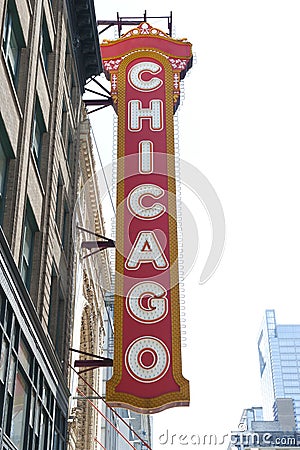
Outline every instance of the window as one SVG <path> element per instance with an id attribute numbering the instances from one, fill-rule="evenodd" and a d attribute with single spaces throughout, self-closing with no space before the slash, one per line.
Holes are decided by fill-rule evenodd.
<path id="1" fill-rule="evenodd" d="M 28 393 L 28 385 L 25 379 L 22 375 L 18 369 L 16 377 L 14 397 L 12 411 L 11 430 L 10 435 L 11 441 L 15 444 L 17 448 L 23 448 L 25 425 L 26 413 L 26 409 Z"/>
<path id="2" fill-rule="evenodd" d="M 46 130 L 46 129 L 40 105 L 38 100 L 37 98 L 36 102 L 33 120 L 32 131 L 32 143 L 31 147 L 32 151 L 37 163 L 39 163 L 41 151 L 43 135 Z"/>
<path id="3" fill-rule="evenodd" d="M 299 380 L 298 374 L 296 373 L 284 373 L 283 372 L 282 377 L 284 381 L 285 384 L 285 380 Z"/>
<path id="4" fill-rule="evenodd" d="M 69 209 L 66 202 L 64 204 L 63 218 L 62 231 L 61 239 L 62 241 L 62 245 L 64 249 L 66 254 L 67 254 L 68 243 L 69 229 L 69 221 L 70 221 Z"/>
<path id="5" fill-rule="evenodd" d="M 280 347 L 289 346 L 295 346 L 295 340 L 291 339 L 283 339 L 279 341 L 279 345 Z"/>
<path id="6" fill-rule="evenodd" d="M 7 162 L 7 157 L 4 151 L 4 149 L 0 141 L 0 198 L 2 199 L 4 192 L 5 180 L 6 176 Z"/>
<path id="7" fill-rule="evenodd" d="M 284 386 L 285 388 L 290 386 L 294 386 L 299 387 L 299 381 L 297 380 L 294 381 L 289 379 L 290 380 L 285 380 L 284 382 Z"/>
<path id="8" fill-rule="evenodd" d="M 58 443 L 57 450 L 65 449 L 66 427 L 66 419 L 56 404 L 54 396 L 45 377 L 24 336 L 7 298 L 0 287 L 1 309 L 0 328 L 1 369 L 0 386 L 0 422 L 3 426 L 2 433 L 10 438 L 16 448 L 20 450 L 50 450 L 51 446 L 54 425 L 57 430 L 56 434 Z M 5 369 L 1 370 L 3 362 Z M 5 323 L 9 324 L 5 329 Z"/>
<path id="9" fill-rule="evenodd" d="M 3 212 L 4 208 L 4 199 L 6 182 L 6 178 L 8 163 L 8 159 L 4 150 L 4 148 L 1 142 L 0 143 L 0 220 L 2 221 Z"/>
<path id="10" fill-rule="evenodd" d="M 65 69 L 66 73 L 70 73 L 70 66 L 71 56 L 70 47 L 68 39 L 67 39 L 66 43 L 65 58 Z"/>
<path id="11" fill-rule="evenodd" d="M 295 351 L 295 347 L 291 346 L 291 347 L 284 346 L 286 347 L 281 347 L 280 350 L 281 354 L 286 353 L 293 353 L 294 355 Z"/>
<path id="12" fill-rule="evenodd" d="M 24 367 L 25 372 L 29 374 L 29 372 L 31 364 L 31 355 L 29 350 L 26 344 L 23 339 L 21 339 L 19 345 L 19 349 L 18 353 L 20 364 L 21 362 L 23 369 Z"/>
<path id="13" fill-rule="evenodd" d="M 63 184 L 61 172 L 59 170 L 58 177 L 57 185 L 56 202 L 56 206 L 55 219 L 58 229 L 59 231 L 60 229 L 61 211 L 62 207 L 63 191 Z"/>
<path id="14" fill-rule="evenodd" d="M 7 365 L 8 357 L 8 343 L 4 338 L 2 342 L 2 343 L 0 359 L 0 379 L 3 383 L 5 378 Z"/>
<path id="15" fill-rule="evenodd" d="M 282 369 L 282 373 L 286 373 L 289 374 L 293 373 L 297 373 L 298 371 L 297 367 L 291 367 L 287 366 L 289 367 L 283 367 Z"/>
<path id="16" fill-rule="evenodd" d="M 50 298 L 50 305 L 48 323 L 48 330 L 55 348 L 57 352 L 57 354 L 61 356 L 64 350 L 64 346 L 65 338 L 64 340 L 65 330 L 65 322 L 63 318 L 64 316 L 65 303 L 63 295 L 59 285 L 59 281 L 56 269 L 53 266 L 51 279 Z"/>
<path id="17" fill-rule="evenodd" d="M 69 243 L 70 214 L 68 205 L 64 186 L 61 173 L 59 170 L 58 177 L 57 185 L 56 204 L 56 211 L 55 218 L 57 227 L 60 237 L 62 246 L 67 257 L 67 254 Z"/>
<path id="18" fill-rule="evenodd" d="M 60 450 L 64 448 L 64 444 L 66 437 L 66 428 L 65 423 L 66 425 L 66 420 L 59 408 L 57 407 L 56 409 L 55 420 L 54 441 L 53 450 Z"/>
<path id="19" fill-rule="evenodd" d="M 288 394 L 300 394 L 300 388 L 298 387 L 289 387 L 285 388 L 285 392 L 286 396 Z"/>
<path id="20" fill-rule="evenodd" d="M 67 159 L 69 163 L 70 164 L 72 156 L 72 153 L 73 141 L 71 129 L 70 128 L 68 134 L 67 151 Z"/>
<path id="21" fill-rule="evenodd" d="M 78 95 L 78 91 L 77 86 L 75 81 L 75 77 L 72 71 L 71 78 L 71 101 L 73 108 L 74 109 L 75 109 L 77 101 Z"/>
<path id="22" fill-rule="evenodd" d="M 8 175 L 9 163 L 10 159 L 15 158 L 12 148 L 1 114 L 0 115 L 0 225 L 3 221 L 5 201 L 6 191 L 6 187 L 8 179 Z"/>
<path id="23" fill-rule="evenodd" d="M 13 2 L 9 2 L 4 24 L 3 47 L 5 57 L 8 68 L 13 80 L 15 85 L 17 84 L 17 78 L 19 65 L 20 55 L 20 51 L 23 44 L 22 34 L 19 21 L 16 12 L 13 7 Z"/>
<path id="24" fill-rule="evenodd" d="M 68 113 L 65 99 L 63 99 L 62 108 L 61 128 L 61 133 L 63 138 L 63 142 L 65 146 L 66 141 L 67 125 L 67 121 Z"/>
<path id="25" fill-rule="evenodd" d="M 44 19 L 41 31 L 41 53 L 44 67 L 46 72 L 47 72 L 48 68 L 48 58 L 49 54 L 51 51 L 51 46 L 49 34 L 47 25 L 45 19 Z"/>
<path id="26" fill-rule="evenodd" d="M 21 275 L 24 282 L 28 290 L 30 286 L 31 268 L 34 241 L 35 233 L 37 229 L 36 225 L 34 221 L 33 214 L 29 204 L 28 204 L 25 218 L 23 234 L 23 245 L 21 259 Z"/>
<path id="27" fill-rule="evenodd" d="M 51 278 L 50 293 L 50 303 L 49 308 L 48 325 L 48 329 L 53 341 L 54 341 L 55 331 L 54 318 L 57 314 L 56 307 L 58 291 L 58 278 L 56 269 L 55 269 L 53 265 L 52 270 Z"/>
<path id="28" fill-rule="evenodd" d="M 72 60 L 70 49 L 71 45 L 71 43 L 70 45 L 71 40 L 70 37 L 67 41 L 66 47 L 65 60 L 65 72 L 68 90 L 68 96 L 70 100 L 70 104 L 71 104 L 74 110 L 75 110 L 77 104 L 78 94 L 78 89 L 76 81 L 76 70 Z"/>
<path id="29" fill-rule="evenodd" d="M 62 293 L 60 289 L 59 293 L 57 309 L 56 335 L 55 343 L 55 347 L 59 355 L 61 356 L 64 354 L 65 334 L 65 301 Z"/>
<path id="30" fill-rule="evenodd" d="M 287 367 L 291 368 L 291 366 L 297 366 L 297 362 L 294 358 L 293 360 L 282 360 L 281 363 L 282 369 L 283 367 Z"/>
<path id="31" fill-rule="evenodd" d="M 31 259 L 32 248 L 33 244 L 34 232 L 31 227 L 28 219 L 27 217 L 25 222 L 24 229 L 23 248 L 22 263 L 22 268 L 21 272 L 23 280 L 27 286 L 29 283 L 28 284 L 29 275 L 29 271 Z"/>
<path id="32" fill-rule="evenodd" d="M 295 353 L 293 354 L 282 354 L 281 357 L 281 361 L 291 360 L 290 361 L 296 360 L 296 356 Z M 280 366 L 280 363 L 277 364 Z"/>
<path id="33" fill-rule="evenodd" d="M 54 267 L 52 269 L 51 281 L 50 292 L 50 303 L 49 308 L 48 325 L 48 329 L 53 342 L 56 346 L 57 323 L 58 311 L 58 278 L 57 273 Z"/>

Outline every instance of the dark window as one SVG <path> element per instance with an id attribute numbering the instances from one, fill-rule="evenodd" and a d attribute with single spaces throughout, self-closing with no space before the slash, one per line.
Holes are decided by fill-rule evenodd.
<path id="1" fill-rule="evenodd" d="M 60 172 L 59 170 L 58 177 L 57 185 L 56 202 L 56 206 L 55 219 L 58 229 L 59 231 L 60 229 L 61 216 L 63 193 L 63 184 L 62 177 Z"/>
<path id="2" fill-rule="evenodd" d="M 49 54 L 51 51 L 51 46 L 49 34 L 47 25 L 45 19 L 44 19 L 41 31 L 41 50 L 42 58 L 45 70 L 47 73 L 48 67 L 48 60 Z"/>
<path id="3" fill-rule="evenodd" d="M 65 304 L 64 297 L 60 288 L 59 284 L 59 280 L 56 269 L 53 267 L 51 279 L 50 298 L 50 304 L 48 324 L 48 329 L 53 343 L 58 355 L 61 357 L 63 353 L 64 349 L 65 337 L 65 316 L 64 312 L 65 308 Z"/>
<path id="4" fill-rule="evenodd" d="M 54 441 L 53 450 L 63 450 L 65 447 L 64 443 L 66 438 L 66 420 L 61 411 L 58 407 L 56 407 L 55 422 L 54 437 Z"/>
<path id="5" fill-rule="evenodd" d="M 10 72 L 14 81 L 16 81 L 17 74 L 19 62 L 20 48 L 17 41 L 15 27 L 13 20 L 11 11 L 8 9 L 5 20 L 4 31 L 4 37 L 3 44 L 5 56 Z"/>
<path id="6" fill-rule="evenodd" d="M 61 131 L 64 142 L 65 142 L 65 139 L 67 127 L 67 115 L 68 115 L 66 103 L 64 98 L 63 100 L 62 107 L 61 130 Z"/>
<path id="7" fill-rule="evenodd" d="M 5 152 L 4 147 L 0 140 L 0 222 L 2 222 L 3 213 L 4 207 L 4 202 L 5 190 L 7 174 L 8 162 L 8 158 Z"/>
<path id="8" fill-rule="evenodd" d="M 0 114 L 0 224 L 4 223 L 3 222 L 4 209 L 5 205 L 6 187 L 8 179 L 8 172 L 10 159 L 14 158 L 14 156 L 8 135 L 1 116 Z"/>
<path id="9" fill-rule="evenodd" d="M 73 140 L 72 135 L 71 129 L 69 128 L 68 136 L 67 149 L 67 159 L 69 163 L 70 164 L 72 157 Z"/>
<path id="10" fill-rule="evenodd" d="M 56 209 L 55 218 L 57 226 L 58 231 L 60 236 L 62 247 L 64 249 L 66 257 L 68 256 L 68 252 L 70 229 L 70 212 L 67 200 L 65 189 L 63 184 L 62 177 L 59 170 L 57 186 L 56 203 Z"/>
<path id="11" fill-rule="evenodd" d="M 72 72 L 71 77 L 71 99 L 73 108 L 75 111 L 76 107 L 78 98 L 78 88 L 76 84 L 74 75 Z"/>
<path id="12" fill-rule="evenodd" d="M 51 277 L 50 296 L 50 303 L 48 321 L 48 329 L 52 339 L 54 343 L 55 342 L 56 326 L 56 322 L 55 318 L 57 315 L 57 309 L 58 287 L 58 277 L 57 272 L 53 266 L 52 271 Z"/>
<path id="13" fill-rule="evenodd" d="M 31 261 L 33 244 L 34 236 L 34 232 L 31 226 L 28 218 L 26 217 L 25 223 L 24 226 L 23 249 L 22 256 L 22 263 L 21 272 L 23 280 L 27 286 L 29 283 L 29 272 Z"/>
<path id="14" fill-rule="evenodd" d="M 15 85 L 17 84 L 18 73 L 21 49 L 24 45 L 24 41 L 20 24 L 13 0 L 8 3 L 8 5 L 4 25 L 3 44 L 3 48 L 6 61 L 8 68 L 13 80 Z"/>
<path id="15" fill-rule="evenodd" d="M 68 244 L 69 242 L 69 226 L 70 218 L 69 209 L 67 204 L 65 201 L 64 206 L 63 216 L 62 233 L 61 235 L 62 245 L 67 255 Z"/>
<path id="16" fill-rule="evenodd" d="M 76 105 L 77 107 L 78 93 L 79 95 L 78 88 L 76 82 L 76 75 L 75 77 L 76 70 L 73 63 L 70 51 L 70 45 L 68 41 L 67 42 L 66 46 L 65 61 L 65 72 L 67 80 L 68 94 L 69 100 L 70 98 L 70 103 L 75 111 Z"/>
<path id="17" fill-rule="evenodd" d="M 34 113 L 32 128 L 32 143 L 31 147 L 32 151 L 37 163 L 39 164 L 39 163 L 41 152 L 43 136 L 44 132 L 45 134 L 46 129 L 40 105 L 38 100 L 36 100 L 36 103 Z"/>
<path id="18" fill-rule="evenodd" d="M 3 197 L 4 189 L 6 176 L 7 164 L 7 159 L 8 159 L 5 153 L 2 143 L 0 141 L 0 194 L 1 200 Z"/>
<path id="19" fill-rule="evenodd" d="M 70 71 L 70 67 L 71 55 L 70 48 L 68 40 L 67 40 L 66 44 L 65 59 L 65 69 L 68 74 Z"/>
<path id="20" fill-rule="evenodd" d="M 21 265 L 20 269 L 22 278 L 28 290 L 30 286 L 31 270 L 32 260 L 34 241 L 35 233 L 37 230 L 37 228 L 29 202 L 26 209 L 25 221 L 24 219 L 23 237 L 23 241 L 21 259 Z"/>

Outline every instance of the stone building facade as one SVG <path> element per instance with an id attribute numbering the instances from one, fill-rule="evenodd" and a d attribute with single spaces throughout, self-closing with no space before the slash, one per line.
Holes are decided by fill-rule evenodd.
<path id="1" fill-rule="evenodd" d="M 75 245 L 75 291 L 74 322 L 72 348 L 77 349 L 82 353 L 73 352 L 71 364 L 74 368 L 76 359 L 85 360 L 95 360 L 97 356 L 104 356 L 104 343 L 106 334 L 105 313 L 105 294 L 111 290 L 110 266 L 107 251 L 95 252 L 97 248 L 90 250 L 82 250 L 82 242 L 100 240 L 95 234 L 105 236 L 105 232 L 96 167 L 93 155 L 89 120 L 83 110 L 80 137 L 79 184 L 80 188 L 75 208 L 73 223 L 73 229 Z M 84 373 L 83 378 L 78 377 L 73 370 L 71 374 L 71 390 L 72 398 L 70 408 L 71 413 L 70 424 L 70 450 L 93 450 L 100 447 L 95 440 L 102 441 L 101 428 L 106 425 L 98 411 L 103 409 L 103 401 L 97 397 L 97 393 L 102 394 L 102 388 L 104 368 L 97 368 Z M 89 397 L 93 402 L 88 402 L 84 396 Z M 90 231 L 91 233 L 83 231 L 83 229 Z"/>
<path id="2" fill-rule="evenodd" d="M 85 80 L 101 72 L 101 65 L 93 0 L 2 0 L 0 4 L 0 273 L 0 449 L 29 450 L 65 449 L 67 445 L 67 425 L 69 410 L 69 349 L 72 336 L 75 293 L 75 258 L 72 234 L 72 216 L 77 197 L 81 144 L 82 96 Z M 83 325 L 91 319 L 90 310 L 85 306 L 82 316 Z M 82 325 L 82 349 L 84 346 L 84 333 L 90 333 L 88 326 Z M 85 286 L 93 284 L 87 269 Z"/>

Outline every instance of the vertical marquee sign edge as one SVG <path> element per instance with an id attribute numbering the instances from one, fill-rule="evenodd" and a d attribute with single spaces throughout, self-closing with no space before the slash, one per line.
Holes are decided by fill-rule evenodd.
<path id="1" fill-rule="evenodd" d="M 111 406 L 128 408 L 143 413 L 154 413 L 173 406 L 189 406 L 189 382 L 182 376 L 181 351 L 179 289 L 177 257 L 178 253 L 176 214 L 176 191 L 174 149 L 174 131 L 173 114 L 179 102 L 180 80 L 191 66 L 192 57 L 191 44 L 173 39 L 146 23 L 142 24 L 119 39 L 101 44 L 101 52 L 105 70 L 111 81 L 111 93 L 118 116 L 117 208 L 116 263 L 114 322 L 115 323 L 114 364 L 113 377 L 107 382 L 106 399 Z M 148 183 L 140 186 L 151 186 L 164 192 L 165 204 L 162 200 L 159 206 L 166 209 L 160 220 L 165 222 L 158 222 L 158 216 L 143 218 L 144 222 L 164 223 L 164 231 L 168 241 L 161 254 L 166 253 L 167 266 L 158 275 L 141 278 L 139 284 L 133 269 L 126 265 L 128 261 L 134 266 L 135 262 L 128 253 L 128 244 L 124 233 L 128 225 L 128 205 L 133 197 L 134 190 L 140 188 L 139 183 L 131 191 L 128 187 L 132 181 L 128 171 L 128 152 L 137 146 L 134 140 L 138 134 L 131 123 L 131 106 L 137 110 L 137 126 L 141 132 L 148 127 L 148 140 L 152 132 L 154 142 L 156 136 L 161 134 L 165 146 L 163 150 L 167 173 L 162 181 L 166 186 L 165 190 L 155 184 L 155 180 L 160 179 L 153 167 L 153 183 L 149 185 L 149 170 L 144 176 Z M 132 300 L 130 293 L 142 286 L 164 288 L 166 295 L 154 295 L 154 290 L 146 293 L 150 298 L 146 309 L 142 295 Z M 154 252 L 150 239 L 156 232 L 141 230 L 135 242 L 139 243 L 143 236 L 145 243 L 140 255 Z M 157 320 L 156 328 L 149 319 L 151 312 L 163 299 L 167 313 Z M 158 114 L 158 108 L 155 113 L 149 95 L 150 90 L 154 93 L 154 101 L 161 106 L 161 128 L 153 126 Z M 135 324 L 128 304 L 136 301 L 139 314 L 148 315 L 147 319 L 138 319 Z M 146 99 L 128 101 L 127 91 L 142 91 L 144 87 Z M 145 266 L 157 269 L 155 260 L 138 260 L 138 268 Z M 152 141 L 142 139 L 142 143 L 151 142 L 154 167 L 157 149 Z M 152 208 L 143 206 L 141 194 L 138 198 L 142 213 Z M 180 56 L 169 53 L 174 43 L 173 50 L 180 48 Z M 163 101 L 157 99 L 155 90 L 164 93 Z M 138 336 L 129 338 L 127 334 L 133 335 L 136 328 Z M 156 281 L 166 280 L 165 287 Z M 157 378 L 148 375 L 156 370 Z M 154 197 L 149 191 L 144 197 Z M 140 160 L 142 155 L 137 152 L 136 157 Z M 164 47 L 168 47 L 168 53 L 163 52 Z M 140 181 L 141 171 L 136 176 Z M 159 370 L 166 359 L 165 367 Z M 133 141 L 128 140 L 131 132 Z M 133 210 L 134 220 L 138 217 Z M 139 71 L 139 63 L 144 69 Z M 150 89 L 151 80 L 154 88 Z"/>

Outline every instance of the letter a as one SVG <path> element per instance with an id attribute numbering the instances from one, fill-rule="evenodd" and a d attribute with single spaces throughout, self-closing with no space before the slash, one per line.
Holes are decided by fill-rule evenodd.
<path id="1" fill-rule="evenodd" d="M 168 266 L 168 262 L 160 245 L 156 237 L 154 232 L 150 231 L 141 231 L 138 235 L 135 241 L 128 257 L 125 264 L 125 267 L 130 270 L 135 270 L 139 268 L 141 263 L 152 263 L 155 268 L 159 270 L 165 270 Z"/>

